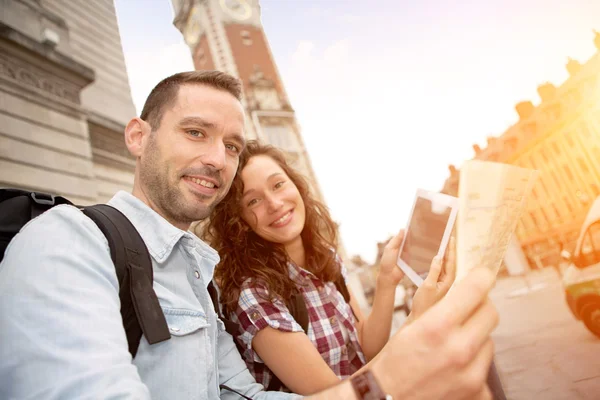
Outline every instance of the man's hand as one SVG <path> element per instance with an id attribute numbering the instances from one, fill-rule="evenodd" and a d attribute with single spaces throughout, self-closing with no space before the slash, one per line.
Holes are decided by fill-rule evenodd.
<path id="1" fill-rule="evenodd" d="M 416 321 L 392 337 L 387 345 L 371 363 L 372 370 L 384 390 L 395 398 L 415 400 L 420 399 L 492 399 L 485 382 L 494 352 L 490 335 L 498 322 L 498 313 L 487 297 L 495 281 L 495 275 L 485 268 L 478 268 L 473 270 L 444 298 L 427 311 Z"/>
<path id="2" fill-rule="evenodd" d="M 456 273 L 456 257 L 455 240 L 452 236 L 449 242 L 447 256 L 445 262 L 437 258 L 433 260 L 428 274 L 422 285 L 417 290 L 413 298 L 412 310 L 406 322 L 410 323 L 425 313 L 431 307 L 444 297 L 454 282 Z"/>

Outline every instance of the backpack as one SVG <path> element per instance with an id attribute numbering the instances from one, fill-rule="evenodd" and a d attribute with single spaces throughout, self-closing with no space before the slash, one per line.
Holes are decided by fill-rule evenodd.
<path id="1" fill-rule="evenodd" d="M 119 210 L 107 205 L 99 204 L 94 206 L 78 207 L 82 212 L 96 223 L 107 239 L 118 279 L 122 318 L 127 338 L 129 350 L 133 359 L 137 352 L 142 333 L 150 344 L 158 343 L 171 338 L 166 321 L 153 287 L 153 272 L 151 259 L 144 242 L 131 222 Z M 64 197 L 15 189 L 0 189 L 0 262 L 3 258 L 8 244 L 24 225 L 52 207 L 62 204 L 75 205 Z"/>

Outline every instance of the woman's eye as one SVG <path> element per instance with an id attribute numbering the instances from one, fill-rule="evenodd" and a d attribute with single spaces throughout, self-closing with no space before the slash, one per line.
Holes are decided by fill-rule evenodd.
<path id="1" fill-rule="evenodd" d="M 258 201 L 257 199 L 254 199 L 250 200 L 247 204 L 247 206 L 251 206 L 257 203 Z"/>
<path id="2" fill-rule="evenodd" d="M 277 189 L 281 187 L 286 182 L 283 181 L 276 183 L 274 186 L 275 189 Z"/>

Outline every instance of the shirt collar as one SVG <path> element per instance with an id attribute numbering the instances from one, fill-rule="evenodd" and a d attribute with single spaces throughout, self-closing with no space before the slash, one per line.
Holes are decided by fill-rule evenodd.
<path id="1" fill-rule="evenodd" d="M 144 241 L 152 257 L 158 262 L 162 262 L 168 258 L 174 247 L 183 236 L 185 241 L 194 242 L 197 246 L 200 253 L 216 264 L 219 260 L 218 253 L 212 248 L 193 234 L 182 230 L 174 226 L 139 199 L 131 194 L 124 191 L 120 191 L 107 203 L 120 211 L 127 217 L 137 230 Z"/>
<path id="2" fill-rule="evenodd" d="M 293 262 L 289 261 L 288 264 L 288 274 L 290 278 L 297 283 L 303 284 L 306 279 L 316 278 L 316 276 L 311 272 L 305 269 L 300 267 Z"/>

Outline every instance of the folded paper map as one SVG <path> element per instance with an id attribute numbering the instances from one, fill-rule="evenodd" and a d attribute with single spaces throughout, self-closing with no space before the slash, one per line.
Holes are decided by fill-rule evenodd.
<path id="1" fill-rule="evenodd" d="M 527 198 L 537 177 L 538 171 L 500 163 L 473 160 L 465 163 L 460 170 L 459 189 L 459 209 L 456 230 L 456 281 L 461 280 L 470 269 L 477 267 L 486 267 L 497 273 L 500 267 L 506 251 L 526 203 Z"/>

